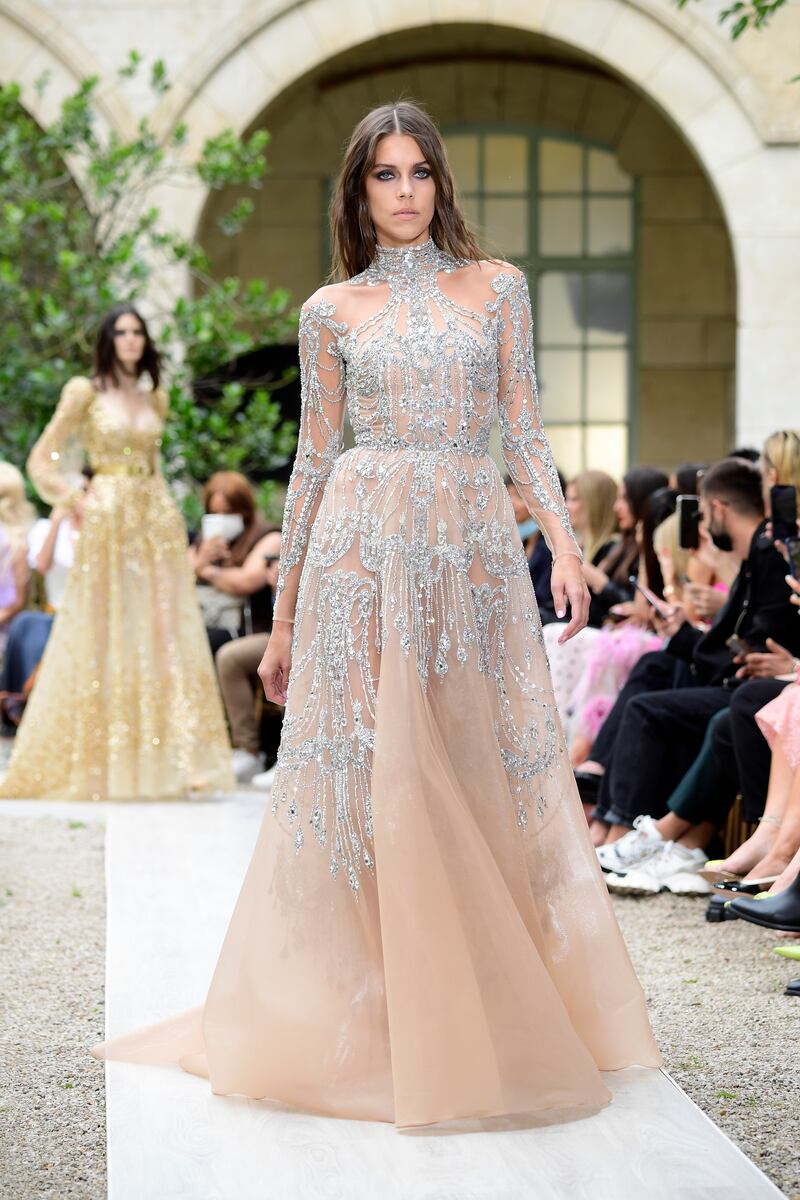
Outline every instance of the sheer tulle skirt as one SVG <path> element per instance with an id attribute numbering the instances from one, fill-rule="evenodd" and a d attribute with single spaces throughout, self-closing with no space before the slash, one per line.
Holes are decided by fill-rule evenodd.
<path id="1" fill-rule="evenodd" d="M 317 518 L 301 586 L 287 713 L 273 794 L 203 1008 L 96 1048 L 97 1057 L 179 1064 L 210 1079 L 213 1091 L 268 1099 L 287 1107 L 411 1126 L 506 1114 L 565 1119 L 594 1112 L 611 1099 L 598 1071 L 660 1063 L 640 986 L 633 972 L 594 853 L 558 725 L 530 580 L 505 490 L 491 461 L 438 457 L 420 467 L 418 456 L 357 450 L 340 458 Z M 452 508 L 448 477 L 453 471 L 490 471 L 492 501 L 481 520 Z"/>

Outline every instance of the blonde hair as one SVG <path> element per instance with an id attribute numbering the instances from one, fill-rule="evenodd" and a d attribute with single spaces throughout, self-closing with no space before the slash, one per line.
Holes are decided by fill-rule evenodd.
<path id="1" fill-rule="evenodd" d="M 587 526 L 584 536 L 583 549 L 585 560 L 590 564 L 601 547 L 611 539 L 616 529 L 616 521 L 614 506 L 617 496 L 617 485 L 613 478 L 605 472 L 598 470 L 587 470 L 578 474 L 571 482 L 584 508 L 586 515 Z"/>
<path id="2" fill-rule="evenodd" d="M 765 465 L 772 468 L 776 473 L 777 478 L 776 482 L 781 485 L 790 485 L 800 489 L 800 432 L 793 430 L 785 430 L 774 433 L 765 441 L 762 453 Z"/>
<path id="3" fill-rule="evenodd" d="M 24 542 L 36 516 L 34 507 L 26 498 L 24 477 L 17 467 L 10 463 L 0 462 L 0 524 L 9 542 L 15 547 Z"/>

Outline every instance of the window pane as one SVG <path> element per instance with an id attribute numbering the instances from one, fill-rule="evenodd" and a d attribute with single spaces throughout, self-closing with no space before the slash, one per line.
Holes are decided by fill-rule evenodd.
<path id="1" fill-rule="evenodd" d="M 560 255 L 577 256 L 582 253 L 582 201 L 578 199 L 568 199 L 561 198 L 552 200 L 541 200 L 539 204 L 539 249 L 541 254 L 552 256 Z"/>
<path id="2" fill-rule="evenodd" d="M 480 186 L 479 173 L 479 144 L 478 137 L 474 135 L 451 135 L 445 139 L 449 162 L 459 190 L 463 192 L 473 192 L 478 190 Z"/>
<path id="3" fill-rule="evenodd" d="M 542 139 L 539 144 L 539 191 L 544 192 L 581 192 L 583 184 L 582 175 L 583 150 L 580 145 L 562 140 Z"/>
<path id="4" fill-rule="evenodd" d="M 620 345 L 629 341 L 631 329 L 631 280 L 628 274 L 620 272 L 594 272 L 586 277 L 587 301 L 587 336 L 591 345 Z"/>
<path id="5" fill-rule="evenodd" d="M 628 430 L 626 425 L 588 426 L 586 432 L 586 468 L 604 470 L 617 479 L 621 479 L 627 469 L 627 454 Z"/>
<path id="6" fill-rule="evenodd" d="M 485 142 L 484 178 L 483 185 L 486 192 L 528 192 L 528 138 L 514 135 L 489 135 Z"/>
<path id="7" fill-rule="evenodd" d="M 484 203 L 484 225 L 491 249 L 495 247 L 501 250 L 504 255 L 511 256 L 526 255 L 528 250 L 529 206 L 527 198 L 511 199 L 496 199 L 485 198 Z"/>
<path id="8" fill-rule="evenodd" d="M 593 198 L 588 201 L 588 253 L 592 255 L 615 254 L 626 254 L 631 252 L 633 235 L 632 207 L 631 200 L 607 198 L 601 199 Z"/>
<path id="9" fill-rule="evenodd" d="M 542 349 L 538 354 L 537 373 L 542 417 L 547 427 L 547 421 L 560 421 L 581 420 L 581 350 L 560 350 Z"/>
<path id="10" fill-rule="evenodd" d="M 628 389 L 628 352 L 624 350 L 589 350 L 587 356 L 587 416 L 589 420 L 604 421 L 626 420 L 628 413 L 627 393 Z"/>
<path id="11" fill-rule="evenodd" d="M 588 155 L 588 183 L 590 191 L 601 191 L 630 192 L 632 188 L 633 178 L 621 169 L 613 153 L 590 148 Z"/>
<path id="12" fill-rule="evenodd" d="M 568 480 L 584 469 L 583 454 L 583 441 L 582 430 L 579 425 L 552 425 L 546 431 L 556 466 Z"/>
<path id="13" fill-rule="evenodd" d="M 535 317 L 538 344 L 579 345 L 582 337 L 582 303 L 583 277 L 577 273 L 547 272 L 540 276 L 538 287 L 538 302 Z"/>

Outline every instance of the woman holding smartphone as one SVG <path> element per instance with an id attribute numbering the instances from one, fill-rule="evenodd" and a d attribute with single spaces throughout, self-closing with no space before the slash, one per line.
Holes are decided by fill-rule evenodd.
<path id="1" fill-rule="evenodd" d="M 17 736 L 9 769 L 0 789 L 2 796 L 80 800 L 135 799 L 174 796 L 231 785 L 230 750 L 212 662 L 195 597 L 183 521 L 161 474 L 158 456 L 168 399 L 159 385 L 161 363 L 142 316 L 125 304 L 106 314 L 98 334 L 93 377 L 75 377 L 65 385 L 56 412 L 29 455 L 28 472 L 42 499 L 81 515 L 81 534 L 50 638 Z M 88 496 L 80 470 L 86 457 L 94 474 Z"/>

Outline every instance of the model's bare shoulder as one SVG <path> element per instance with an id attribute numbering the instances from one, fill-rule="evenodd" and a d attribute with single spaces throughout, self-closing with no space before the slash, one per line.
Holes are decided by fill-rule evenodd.
<path id="1" fill-rule="evenodd" d="M 480 269 L 482 275 L 491 283 L 501 276 L 509 276 L 515 279 L 524 278 L 523 272 L 515 265 L 507 261 L 500 259 L 488 259 L 479 261 L 474 265 Z"/>

